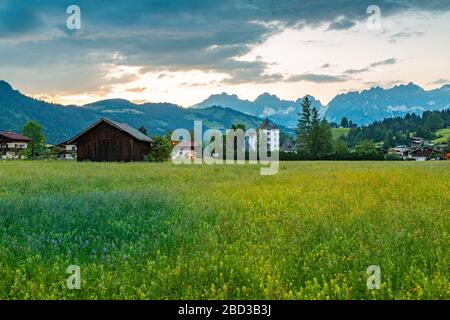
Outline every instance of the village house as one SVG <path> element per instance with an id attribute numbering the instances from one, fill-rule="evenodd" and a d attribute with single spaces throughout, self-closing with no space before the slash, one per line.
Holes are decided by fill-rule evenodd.
<path id="1" fill-rule="evenodd" d="M 186 141 L 182 141 L 180 142 L 172 142 L 173 146 L 177 145 L 177 148 L 174 148 L 172 153 L 171 156 L 172 160 L 185 159 L 195 160 L 194 159 L 197 154 L 195 150 L 201 147 L 199 145 L 197 142 Z"/>
<path id="2" fill-rule="evenodd" d="M 440 152 L 444 152 L 444 153 L 448 150 L 448 146 L 449 146 L 448 142 L 444 142 L 440 143 L 434 146 L 434 150 L 435 149 Z"/>
<path id="3" fill-rule="evenodd" d="M 419 147 L 428 145 L 429 141 L 423 138 L 419 137 L 411 137 L 410 142 L 411 148 L 417 148 Z"/>
<path id="4" fill-rule="evenodd" d="M 76 136 L 61 144 L 68 146 L 76 146 L 77 156 L 78 161 L 115 162 L 115 161 L 122 162 L 142 161 L 148 159 L 148 155 L 150 151 L 151 144 L 153 140 L 139 131 L 127 124 L 117 122 L 104 118 L 96 122 Z"/>
<path id="5" fill-rule="evenodd" d="M 21 153 L 27 148 L 28 144 L 32 142 L 32 139 L 23 135 L 11 132 L 0 132 L 0 159 L 18 159 L 21 157 Z"/>
<path id="6" fill-rule="evenodd" d="M 445 153 L 443 153 L 429 146 L 423 146 L 425 147 L 420 147 L 415 149 L 411 151 L 411 158 L 415 159 L 417 161 L 424 161 L 433 159 L 434 160 L 444 159 L 446 158 Z"/>
<path id="7" fill-rule="evenodd" d="M 76 145 L 72 144 L 60 144 L 58 147 L 60 148 L 59 157 L 60 160 L 76 160 L 77 158 L 77 149 Z"/>
<path id="8" fill-rule="evenodd" d="M 296 150 L 295 146 L 289 137 L 287 137 L 280 148 L 280 151 L 286 153 L 292 153 L 296 152 Z"/>
<path id="9" fill-rule="evenodd" d="M 404 145 L 400 145 L 389 149 L 388 152 L 390 154 L 398 155 L 400 157 L 404 160 L 411 159 L 411 149 L 408 147 Z"/>

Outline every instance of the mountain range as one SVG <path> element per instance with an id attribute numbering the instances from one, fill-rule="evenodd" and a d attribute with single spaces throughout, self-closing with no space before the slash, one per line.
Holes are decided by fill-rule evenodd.
<path id="1" fill-rule="evenodd" d="M 136 104 L 126 100 L 120 99 L 103 100 L 82 106 L 68 106 L 50 103 L 31 98 L 14 89 L 6 81 L 0 81 L 0 131 L 9 131 L 20 132 L 28 120 L 36 120 L 44 126 L 44 133 L 49 143 L 60 143 L 72 137 L 99 119 L 108 118 L 114 121 L 126 123 L 136 128 L 143 126 L 153 135 L 161 135 L 178 128 L 193 129 L 194 120 L 202 120 L 204 128 L 216 128 L 220 129 L 229 128 L 234 124 L 241 123 L 245 124 L 247 128 L 258 128 L 262 122 L 260 118 L 231 109 L 215 106 L 199 109 L 185 108 L 169 103 L 152 103 Z M 295 130 L 280 126 L 280 130 L 288 134 L 293 134 Z"/>
<path id="2" fill-rule="evenodd" d="M 125 122 L 136 128 L 143 126 L 153 135 L 164 134 L 178 128 L 192 129 L 194 120 L 202 120 L 205 128 L 230 128 L 232 124 L 243 123 L 248 128 L 257 128 L 265 117 L 278 124 L 282 132 L 292 135 L 297 124 L 302 98 L 293 101 L 283 100 L 276 96 L 268 93 L 263 94 L 253 101 L 240 99 L 235 95 L 226 94 L 212 95 L 204 101 L 189 108 L 167 103 L 151 103 L 137 104 L 121 99 L 112 99 L 99 101 L 82 106 L 68 106 L 50 103 L 31 98 L 14 89 L 6 81 L 0 81 L 0 131 L 13 131 L 20 132 L 27 120 L 36 120 L 44 126 L 47 139 L 50 143 L 59 143 L 73 136 L 97 120 L 104 117 L 119 122 Z M 361 126 L 387 118 L 406 115 L 408 113 L 420 114 L 428 110 L 441 110 L 450 108 L 450 84 L 445 85 L 438 89 L 427 91 L 411 82 L 407 85 L 399 85 L 389 89 L 377 87 L 362 91 L 339 94 L 326 105 L 322 105 L 320 101 L 311 96 L 312 105 L 317 108 L 321 116 L 338 123 L 344 116 Z"/>
<path id="3" fill-rule="evenodd" d="M 380 87 L 376 87 L 359 92 L 351 92 L 338 95 L 330 101 L 328 105 L 324 105 L 312 96 L 308 96 L 312 102 L 312 106 L 316 108 L 321 116 L 326 118 L 330 121 L 339 123 L 344 116 L 358 125 L 366 125 L 387 118 L 403 116 L 410 112 L 419 115 L 428 110 L 442 110 L 450 107 L 450 84 L 445 85 L 438 89 L 427 91 L 412 83 L 405 85 L 397 85 L 390 89 L 384 89 Z M 274 95 L 267 93 L 262 94 L 253 101 L 239 99 L 236 95 L 223 94 L 213 95 L 202 102 L 191 107 L 194 108 L 205 108 L 215 105 L 231 108 L 241 112 L 259 117 L 269 117 L 275 122 L 295 129 L 298 119 L 298 114 L 301 110 L 301 98 L 294 101 L 283 100 Z"/>

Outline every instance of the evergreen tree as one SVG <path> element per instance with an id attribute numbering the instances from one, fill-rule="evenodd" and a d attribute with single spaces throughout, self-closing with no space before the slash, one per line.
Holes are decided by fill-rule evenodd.
<path id="1" fill-rule="evenodd" d="M 303 100 L 301 104 L 302 108 L 302 113 L 297 115 L 299 115 L 299 119 L 297 129 L 297 140 L 299 144 L 306 147 L 310 144 L 311 124 L 311 103 L 308 97 L 306 96 Z"/>
<path id="2" fill-rule="evenodd" d="M 320 156 L 320 150 L 321 130 L 320 121 L 317 109 L 313 107 L 311 114 L 311 124 L 310 137 L 308 142 L 307 143 L 307 148 L 309 152 L 313 157 L 314 159 L 318 159 Z"/>
<path id="3" fill-rule="evenodd" d="M 331 153 L 333 145 L 333 141 L 332 132 L 331 128 L 328 122 L 324 119 L 323 119 L 320 124 L 320 142 L 319 157 L 322 158 L 326 156 Z"/>
<path id="4" fill-rule="evenodd" d="M 390 148 L 394 146 L 394 138 L 393 134 L 391 130 L 388 130 L 386 133 L 383 143 L 384 147 L 386 148 Z"/>

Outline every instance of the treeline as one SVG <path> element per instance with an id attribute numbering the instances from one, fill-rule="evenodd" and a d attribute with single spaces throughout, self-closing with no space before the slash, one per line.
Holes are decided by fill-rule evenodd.
<path id="1" fill-rule="evenodd" d="M 354 146 L 364 140 L 369 140 L 377 142 L 383 142 L 383 148 L 389 148 L 398 145 L 409 145 L 411 136 L 421 137 L 427 139 L 436 139 L 435 131 L 445 128 L 450 127 L 450 109 L 441 111 L 426 111 L 420 116 L 413 114 L 407 114 L 406 116 L 386 119 L 382 121 L 378 121 L 363 127 L 352 127 L 347 138 L 348 146 Z"/>

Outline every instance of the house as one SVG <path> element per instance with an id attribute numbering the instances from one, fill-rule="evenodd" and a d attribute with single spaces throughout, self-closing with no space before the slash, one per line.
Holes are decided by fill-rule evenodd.
<path id="1" fill-rule="evenodd" d="M 280 149 L 280 151 L 287 153 L 292 153 L 297 151 L 294 144 L 293 143 L 289 137 L 287 137 L 283 143 Z"/>
<path id="2" fill-rule="evenodd" d="M 125 123 L 120 123 L 104 118 L 96 122 L 73 138 L 62 144 L 67 145 L 72 145 L 76 146 L 77 156 L 78 161 L 112 162 L 117 161 L 121 162 L 142 161 L 147 159 L 153 140 L 139 131 Z"/>
<path id="3" fill-rule="evenodd" d="M 388 154 L 392 154 L 400 156 L 402 159 L 406 160 L 411 158 L 411 149 L 408 147 L 404 145 L 400 145 L 393 148 L 391 148 L 388 150 Z"/>
<path id="4" fill-rule="evenodd" d="M 182 141 L 180 142 L 176 142 L 176 148 L 174 148 L 171 156 L 172 160 L 183 159 L 188 159 L 193 160 L 196 156 L 196 149 L 200 148 L 199 144 L 196 142 L 186 141 Z M 174 141 L 172 144 L 174 145 Z"/>
<path id="5" fill-rule="evenodd" d="M 271 152 L 272 152 L 276 151 L 280 149 L 279 132 L 279 128 L 274 124 L 270 123 L 269 119 L 267 118 L 266 118 L 263 123 L 258 129 L 259 134 L 262 134 L 267 136 L 267 150 Z"/>
<path id="6" fill-rule="evenodd" d="M 411 137 L 410 142 L 411 147 L 413 148 L 417 148 L 421 146 L 428 145 L 428 141 L 426 139 L 419 137 Z"/>
<path id="7" fill-rule="evenodd" d="M 445 152 L 447 151 L 449 146 L 448 142 L 443 142 L 441 143 L 440 143 L 434 146 L 434 148 L 440 152 Z"/>
<path id="8" fill-rule="evenodd" d="M 0 159 L 16 159 L 20 158 L 20 153 L 27 148 L 28 144 L 32 142 L 32 139 L 23 135 L 11 132 L 0 132 Z"/>
<path id="9" fill-rule="evenodd" d="M 420 147 L 411 151 L 411 157 L 417 161 L 425 161 L 427 160 L 439 158 L 440 159 L 444 158 L 442 153 L 437 150 L 433 149 L 432 147 L 426 146 L 424 147 Z"/>
<path id="10" fill-rule="evenodd" d="M 58 146 L 60 148 L 59 157 L 60 160 L 76 160 L 77 158 L 77 149 L 76 145 L 72 144 L 67 144 L 63 143 Z"/>

